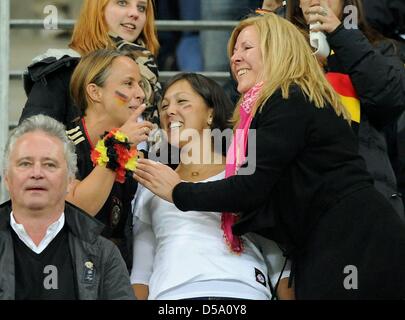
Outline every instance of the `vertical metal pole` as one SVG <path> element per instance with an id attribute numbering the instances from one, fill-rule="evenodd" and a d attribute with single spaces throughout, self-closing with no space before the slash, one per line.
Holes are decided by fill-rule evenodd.
<path id="1" fill-rule="evenodd" d="M 0 3 L 0 160 L 0 168 L 3 169 L 3 156 L 8 135 L 9 119 L 9 77 L 9 63 L 10 41 L 10 0 L 1 0 Z M 8 196 L 4 184 L 2 170 L 0 176 L 1 177 L 0 188 L 0 201 L 2 202 L 6 200 Z"/>

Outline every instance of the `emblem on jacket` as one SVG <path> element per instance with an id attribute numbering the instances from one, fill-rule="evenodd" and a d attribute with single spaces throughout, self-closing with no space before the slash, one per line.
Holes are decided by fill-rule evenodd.
<path id="1" fill-rule="evenodd" d="M 114 197 L 113 196 L 112 201 L 110 217 L 110 224 L 112 228 L 115 228 L 118 224 L 120 221 L 122 208 L 122 204 L 120 200 L 118 198 Z"/>
<path id="2" fill-rule="evenodd" d="M 93 262 L 89 261 L 86 261 L 84 264 L 84 275 L 83 282 L 87 284 L 91 284 L 94 283 L 95 277 L 95 270 Z"/>
<path id="3" fill-rule="evenodd" d="M 256 267 L 255 269 L 255 275 L 256 281 L 266 287 L 266 278 L 264 274 L 259 270 Z"/>

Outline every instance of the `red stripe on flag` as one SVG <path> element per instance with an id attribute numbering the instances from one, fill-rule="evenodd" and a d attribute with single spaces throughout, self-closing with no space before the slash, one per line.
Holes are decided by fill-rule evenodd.
<path id="1" fill-rule="evenodd" d="M 348 97 L 358 98 L 358 97 L 355 90 L 349 75 L 340 73 L 329 72 L 325 74 L 327 79 L 335 90 L 335 91 L 341 95 Z"/>

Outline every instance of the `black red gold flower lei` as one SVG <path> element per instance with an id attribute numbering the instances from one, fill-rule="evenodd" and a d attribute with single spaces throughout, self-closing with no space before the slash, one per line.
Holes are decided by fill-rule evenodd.
<path id="1" fill-rule="evenodd" d="M 120 183 L 124 183 L 127 176 L 128 177 L 132 178 L 132 174 L 136 167 L 137 161 L 137 149 L 129 143 L 128 137 L 117 129 L 114 129 L 109 132 L 105 132 L 104 137 L 98 141 L 96 146 L 91 153 L 91 159 L 95 167 L 97 165 L 106 167 L 116 172 L 116 181 Z"/>

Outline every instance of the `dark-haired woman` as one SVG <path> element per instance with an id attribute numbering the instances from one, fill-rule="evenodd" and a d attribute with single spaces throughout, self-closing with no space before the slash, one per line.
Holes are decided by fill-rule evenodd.
<path id="1" fill-rule="evenodd" d="M 228 240 L 231 233 L 225 220 L 231 217 L 225 213 L 209 211 L 205 212 L 194 211 L 190 214 L 184 214 L 173 204 L 155 195 L 146 188 L 135 197 L 134 215 L 137 219 L 134 225 L 134 257 L 131 279 L 137 299 L 242 299 L 267 300 L 271 298 L 271 286 L 276 287 L 277 279 L 282 278 L 276 290 L 280 298 L 289 298 L 292 291 L 287 289 L 288 273 L 280 276 L 284 260 L 280 250 L 273 242 L 252 234 L 243 236 L 240 244 L 235 253 Z M 215 81 L 198 74 L 187 73 L 174 76 L 166 85 L 160 111 L 161 125 L 167 134 L 168 142 L 181 150 L 180 162 L 175 171 L 182 180 L 190 182 L 208 182 L 225 178 L 225 159 L 220 148 L 215 148 L 215 140 L 221 141 L 222 131 L 228 128 L 233 106 L 221 88 Z"/>

